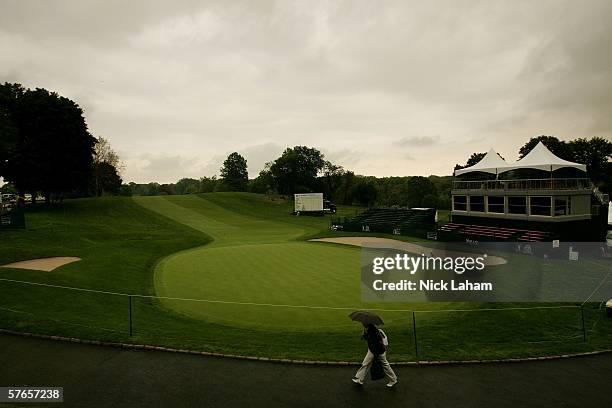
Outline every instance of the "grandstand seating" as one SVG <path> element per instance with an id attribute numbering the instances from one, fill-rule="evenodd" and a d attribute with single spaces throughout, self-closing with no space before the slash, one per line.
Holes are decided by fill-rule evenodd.
<path id="1" fill-rule="evenodd" d="M 509 241 L 524 241 L 531 242 L 548 241 L 552 239 L 552 233 L 544 231 L 509 228 L 491 226 L 467 224 L 448 223 L 441 226 L 437 231 L 444 233 L 451 233 L 474 237 L 478 237 L 482 238 Z"/>
<path id="2" fill-rule="evenodd" d="M 386 232 L 389 233 L 404 229 L 415 228 L 427 226 L 432 227 L 435 225 L 435 209 L 418 209 L 396 208 L 376 208 L 369 209 L 351 218 L 345 220 L 342 224 L 342 229 L 350 231 L 351 230 L 362 231 L 366 226 L 368 231 Z"/>

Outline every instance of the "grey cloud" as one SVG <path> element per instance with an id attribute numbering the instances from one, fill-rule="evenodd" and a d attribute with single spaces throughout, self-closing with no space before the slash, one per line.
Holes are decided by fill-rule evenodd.
<path id="1" fill-rule="evenodd" d="M 531 135 L 554 134 L 562 138 L 597 135 L 612 138 L 612 34 L 612 2 L 592 0 L 586 4 L 567 0 L 544 0 L 520 4 L 471 0 L 418 2 L 320 1 L 160 1 L 4 0 L 0 17 L 0 79 L 53 89 L 82 104 L 92 133 L 107 137 L 128 163 L 124 178 L 144 181 L 216 174 L 225 156 L 235 150 L 247 157 L 251 177 L 286 147 L 301 144 L 320 147 L 329 158 L 362 174 L 389 175 L 412 174 L 451 174 L 454 163 L 463 162 L 473 151 L 485 151 L 492 147 L 510 157 Z M 402 146 L 419 148 L 419 154 L 408 152 Z"/>
<path id="2" fill-rule="evenodd" d="M 185 157 L 177 155 L 164 155 L 164 154 L 150 155 L 146 154 L 133 157 L 128 156 L 125 162 L 130 172 L 127 177 L 124 177 L 126 182 L 134 181 L 137 182 L 157 182 L 164 183 L 175 182 L 180 179 L 185 177 L 198 178 L 204 175 L 205 164 L 195 157 Z"/>
<path id="3" fill-rule="evenodd" d="M 431 146 L 437 143 L 440 138 L 437 136 L 414 136 L 412 137 L 404 137 L 394 141 L 393 144 L 398 146 L 405 147 L 422 147 Z"/>
<path id="4" fill-rule="evenodd" d="M 347 170 L 351 170 L 351 167 L 359 164 L 363 159 L 365 155 L 364 151 L 349 149 L 330 150 L 322 148 L 320 148 L 326 159 L 335 164 L 343 166 Z"/>

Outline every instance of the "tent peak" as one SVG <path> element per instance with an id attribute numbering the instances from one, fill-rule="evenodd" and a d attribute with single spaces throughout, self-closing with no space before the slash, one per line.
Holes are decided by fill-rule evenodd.
<path id="1" fill-rule="evenodd" d="M 497 174 L 497 168 L 501 168 L 507 166 L 508 164 L 492 147 L 479 162 L 469 167 L 461 169 L 455 171 L 455 175 L 458 175 L 470 172 L 476 172 L 476 171 L 489 173 L 493 174 Z"/>

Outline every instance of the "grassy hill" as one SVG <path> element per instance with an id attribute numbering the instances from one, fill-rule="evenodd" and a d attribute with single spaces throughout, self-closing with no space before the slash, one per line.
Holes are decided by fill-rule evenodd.
<path id="1" fill-rule="evenodd" d="M 215 193 L 202 195 L 69 200 L 59 207 L 35 209 L 27 213 L 27 230 L 0 232 L 0 263 L 50 256 L 78 256 L 84 260 L 48 273 L 0 268 L 0 278 L 125 293 L 210 300 L 210 302 L 132 297 L 133 336 L 129 336 L 129 302 L 126 296 L 70 290 L 0 281 L 0 327 L 18 330 L 95 339 L 139 342 L 228 353 L 316 359 L 359 360 L 364 349 L 357 324 L 348 321 L 346 308 L 373 307 L 361 303 L 358 277 L 359 249 L 304 241 L 311 236 L 337 234 L 328 231 L 328 217 L 298 217 L 290 215 L 292 203 L 249 193 Z M 443 312 L 439 310 L 456 309 L 458 304 L 381 305 L 383 309 L 429 309 L 435 313 L 417 313 L 417 330 L 420 358 L 492 358 L 591 350 L 610 346 L 612 324 L 601 320 L 597 310 L 586 309 L 588 342 L 583 342 L 579 309 L 522 311 L 508 310 L 487 313 Z M 415 359 L 412 313 L 382 312 L 392 344 L 392 360 Z M 339 215 L 351 215 L 356 209 L 342 206 Z M 461 307 L 484 308 L 492 305 L 468 304 Z"/>

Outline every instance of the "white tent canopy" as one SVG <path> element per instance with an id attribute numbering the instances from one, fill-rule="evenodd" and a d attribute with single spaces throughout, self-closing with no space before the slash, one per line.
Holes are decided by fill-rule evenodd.
<path id="1" fill-rule="evenodd" d="M 536 169 L 548 171 L 553 171 L 562 168 L 569 167 L 578 169 L 586 172 L 586 165 L 572 162 L 562 159 L 556 156 L 540 141 L 525 157 L 511 164 L 505 169 L 503 171 L 522 168 Z"/>
<path id="2" fill-rule="evenodd" d="M 511 170 L 528 168 L 529 169 L 536 169 L 548 171 L 553 171 L 562 168 L 570 167 L 586 172 L 586 165 L 564 160 L 556 156 L 540 141 L 525 157 L 509 164 L 502 159 L 494 150 L 489 151 L 481 161 L 470 167 L 455 171 L 455 175 L 465 174 L 465 173 L 477 171 L 497 174 Z"/>
<path id="3" fill-rule="evenodd" d="M 458 175 L 470 172 L 484 172 L 488 173 L 497 174 L 497 169 L 506 167 L 508 164 L 505 160 L 500 157 L 498 153 L 491 149 L 479 162 L 472 166 L 462 169 L 456 170 L 454 175 Z"/>

